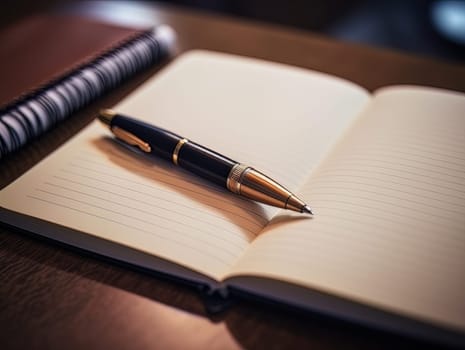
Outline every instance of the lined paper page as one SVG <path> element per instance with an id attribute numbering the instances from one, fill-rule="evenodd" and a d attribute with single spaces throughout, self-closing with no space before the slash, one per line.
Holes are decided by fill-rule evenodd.
<path id="1" fill-rule="evenodd" d="M 331 155 L 312 176 L 302 191 L 302 197 L 308 200 L 316 212 L 315 218 L 307 220 L 286 220 L 285 216 L 276 218 L 253 243 L 234 273 L 250 273 L 276 277 L 390 310 L 465 331 L 465 95 L 429 89 L 399 87 L 382 90 L 374 99 L 370 107 Z"/>
<path id="2" fill-rule="evenodd" d="M 277 210 L 243 199 L 187 173 L 164 161 L 135 155 L 111 140 L 102 125 L 96 122 L 77 137 L 0 194 L 1 206 L 100 237 L 174 262 L 218 280 L 228 271 Z M 304 182 L 310 170 L 329 148 L 331 143 L 370 98 L 366 92 L 353 84 L 320 74 L 261 61 L 205 52 L 194 52 L 181 57 L 114 108 L 118 112 L 139 118 L 182 135 L 239 161 L 252 165 L 294 189 Z"/>

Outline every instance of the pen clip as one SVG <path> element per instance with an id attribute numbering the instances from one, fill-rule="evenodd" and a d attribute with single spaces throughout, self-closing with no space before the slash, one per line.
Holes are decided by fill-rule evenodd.
<path id="1" fill-rule="evenodd" d="M 133 146 L 137 146 L 139 148 L 144 152 L 149 153 L 151 152 L 151 146 L 147 143 L 142 140 L 138 137 L 127 131 L 117 126 L 111 128 L 111 130 L 116 137 L 122 140 L 128 144 Z"/>

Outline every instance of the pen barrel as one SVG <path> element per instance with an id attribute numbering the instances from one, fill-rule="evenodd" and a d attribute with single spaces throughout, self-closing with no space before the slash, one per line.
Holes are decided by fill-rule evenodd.
<path id="1" fill-rule="evenodd" d="M 229 174 L 236 162 L 218 153 L 196 143 L 189 141 L 178 135 L 167 130 L 152 125 L 123 115 L 118 114 L 110 117 L 108 123 L 111 130 L 116 134 L 120 136 L 124 136 L 124 140 L 128 143 L 137 145 L 146 152 L 173 162 L 177 165 L 207 180 L 227 188 L 226 183 Z M 131 135 L 133 139 L 127 139 L 125 135 L 122 135 L 118 128 Z M 131 142 L 136 139 L 141 142 Z M 142 143 L 145 147 L 140 147 Z"/>
<path id="2" fill-rule="evenodd" d="M 238 163 L 220 154 L 205 147 L 190 141 L 188 141 L 180 148 L 177 162 L 179 166 L 199 176 L 226 188 L 227 179 L 231 170 L 236 164 Z"/>

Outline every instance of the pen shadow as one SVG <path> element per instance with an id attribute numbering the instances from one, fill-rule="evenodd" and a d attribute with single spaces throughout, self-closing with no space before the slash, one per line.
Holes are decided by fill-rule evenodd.
<path id="1" fill-rule="evenodd" d="M 102 137 L 93 140 L 93 146 L 113 164 L 120 168 L 130 171 L 153 183 L 154 187 L 166 189 L 171 192 L 181 195 L 181 197 L 199 204 L 201 207 L 205 207 L 216 216 L 221 217 L 239 227 L 242 233 L 249 241 L 253 240 L 270 219 L 263 207 L 255 202 L 240 197 L 228 191 L 188 172 L 168 161 L 134 151 L 132 147 L 119 142 L 111 137 Z M 254 229 L 244 229 L 245 221 L 254 224 Z M 179 207 L 183 207 L 184 203 L 179 203 Z"/>
<path id="2" fill-rule="evenodd" d="M 310 215 L 303 215 L 300 213 L 294 213 L 294 212 L 290 214 L 288 213 L 281 213 L 275 216 L 270 220 L 268 226 L 267 224 L 267 228 L 275 228 L 279 226 L 286 225 L 287 225 L 293 222 L 298 222 L 303 221 L 314 220 L 314 217 Z"/>

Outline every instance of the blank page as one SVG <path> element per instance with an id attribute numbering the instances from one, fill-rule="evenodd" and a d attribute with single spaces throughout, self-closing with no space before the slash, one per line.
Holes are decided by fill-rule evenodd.
<path id="1" fill-rule="evenodd" d="M 465 98 L 462 94 L 424 88 L 397 87 L 384 89 L 375 96 L 370 106 L 331 154 L 313 174 L 301 191 L 302 197 L 309 201 L 316 213 L 313 219 L 300 220 L 283 213 L 278 215 L 250 247 L 233 274 L 257 274 L 292 282 L 409 316 L 465 331 Z"/>
<path id="2" fill-rule="evenodd" d="M 216 279 L 220 279 L 242 254 L 250 242 L 277 210 L 241 198 L 185 172 L 167 162 L 136 155 L 115 143 L 103 126 L 96 122 L 1 193 L 0 206 L 55 223 L 175 262 Z M 291 67 L 262 61 L 206 52 L 193 52 L 182 56 L 114 108 L 118 112 L 144 120 L 177 133 L 237 160 L 254 166 L 280 181 L 291 189 L 295 189 L 304 182 L 310 170 L 329 148 L 331 143 L 370 98 L 362 88 L 339 79 Z"/>

